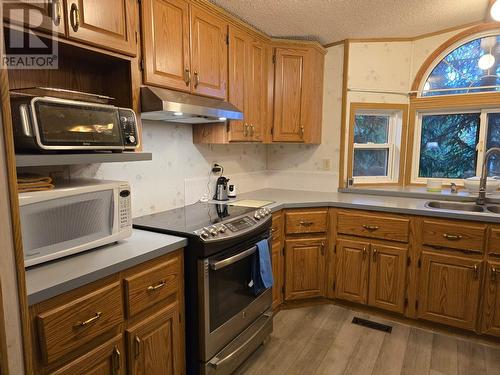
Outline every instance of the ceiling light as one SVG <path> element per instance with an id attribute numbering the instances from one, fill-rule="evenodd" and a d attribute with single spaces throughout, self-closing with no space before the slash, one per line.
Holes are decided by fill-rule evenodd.
<path id="1" fill-rule="evenodd" d="M 483 70 L 487 70 L 491 68 L 495 63 L 495 57 L 491 54 L 489 53 L 482 56 L 481 57 L 478 62 L 478 64 L 479 68 Z"/>
<path id="2" fill-rule="evenodd" d="M 500 21 L 500 0 L 497 0 L 492 6 L 490 9 L 490 13 L 492 18 L 496 21 Z"/>
<path id="3" fill-rule="evenodd" d="M 183 113 L 181 112 L 174 112 L 174 115 L 177 116 L 183 116 Z"/>

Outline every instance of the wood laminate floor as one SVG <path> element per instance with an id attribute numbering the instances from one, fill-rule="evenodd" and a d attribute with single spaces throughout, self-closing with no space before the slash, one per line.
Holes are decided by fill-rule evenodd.
<path id="1" fill-rule="evenodd" d="M 326 374 L 331 375 L 342 374 L 365 375 L 419 374 L 441 375 L 445 374 L 470 375 L 500 375 L 500 346 L 483 345 L 477 342 L 433 332 L 382 319 L 334 305 L 320 305 L 309 307 L 282 311 L 277 314 L 274 321 L 274 332 L 265 346 L 260 346 L 236 372 L 237 375 L 293 375 Z M 391 334 L 350 323 L 355 315 L 393 326 Z"/>

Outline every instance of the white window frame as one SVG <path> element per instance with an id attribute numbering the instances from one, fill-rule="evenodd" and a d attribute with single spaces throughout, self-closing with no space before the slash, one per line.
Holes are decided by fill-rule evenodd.
<path id="1" fill-rule="evenodd" d="M 362 109 L 355 112 L 355 116 L 363 115 L 374 116 L 388 116 L 389 118 L 387 143 L 383 144 L 369 143 L 364 144 L 352 143 L 352 169 L 351 173 L 354 184 L 389 183 L 397 183 L 399 179 L 399 168 L 401 151 L 402 117 L 403 114 L 401 110 L 386 110 L 380 109 L 366 110 Z M 388 160 L 387 175 L 383 176 L 354 176 L 354 167 L 355 151 L 360 149 L 379 150 L 388 150 Z M 355 120 L 351 123 L 355 126 Z M 354 135 L 354 128 L 352 130 Z"/>
<path id="2" fill-rule="evenodd" d="M 476 148 L 477 152 L 476 175 L 480 177 L 483 164 L 488 131 L 488 113 L 500 113 L 500 108 L 490 108 L 486 109 L 478 108 L 472 109 L 459 110 L 445 110 L 435 111 L 431 110 L 419 111 L 416 113 L 415 130 L 413 149 L 411 173 L 411 184 L 425 184 L 429 179 L 434 180 L 442 180 L 444 184 L 456 183 L 459 187 L 464 185 L 464 179 L 456 179 L 432 177 L 419 177 L 420 160 L 422 128 L 422 117 L 426 115 L 466 114 L 469 113 L 480 113 L 479 139 Z"/>

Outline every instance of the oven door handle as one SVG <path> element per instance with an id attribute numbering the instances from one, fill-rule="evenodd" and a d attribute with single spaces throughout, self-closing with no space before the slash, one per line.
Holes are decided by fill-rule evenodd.
<path id="1" fill-rule="evenodd" d="M 213 270 L 218 270 L 228 266 L 235 263 L 240 260 L 245 258 L 255 253 L 257 249 L 257 246 L 253 246 L 253 247 L 246 250 L 237 254 L 232 256 L 225 259 L 214 262 L 210 262 L 210 268 Z"/>

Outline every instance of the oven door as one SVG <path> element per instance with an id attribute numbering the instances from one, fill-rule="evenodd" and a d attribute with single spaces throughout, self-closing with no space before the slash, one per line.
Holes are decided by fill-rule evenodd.
<path id="1" fill-rule="evenodd" d="M 112 150 L 118 150 L 123 149 L 123 144 L 117 108 L 112 106 L 81 102 L 56 98 L 42 97 L 36 97 L 31 102 L 31 115 L 34 133 L 39 148 L 49 150 L 97 150 L 101 149 Z"/>
<path id="2" fill-rule="evenodd" d="M 255 295 L 250 285 L 252 265 L 257 254 L 257 247 L 254 241 L 253 243 L 247 243 L 217 255 L 198 261 L 198 272 L 200 296 L 200 351 L 203 361 L 208 361 L 232 340 L 248 327 L 265 312 L 270 309 L 272 302 L 272 292 L 270 288 Z M 268 238 L 270 252 L 271 248 L 270 238 Z"/>

